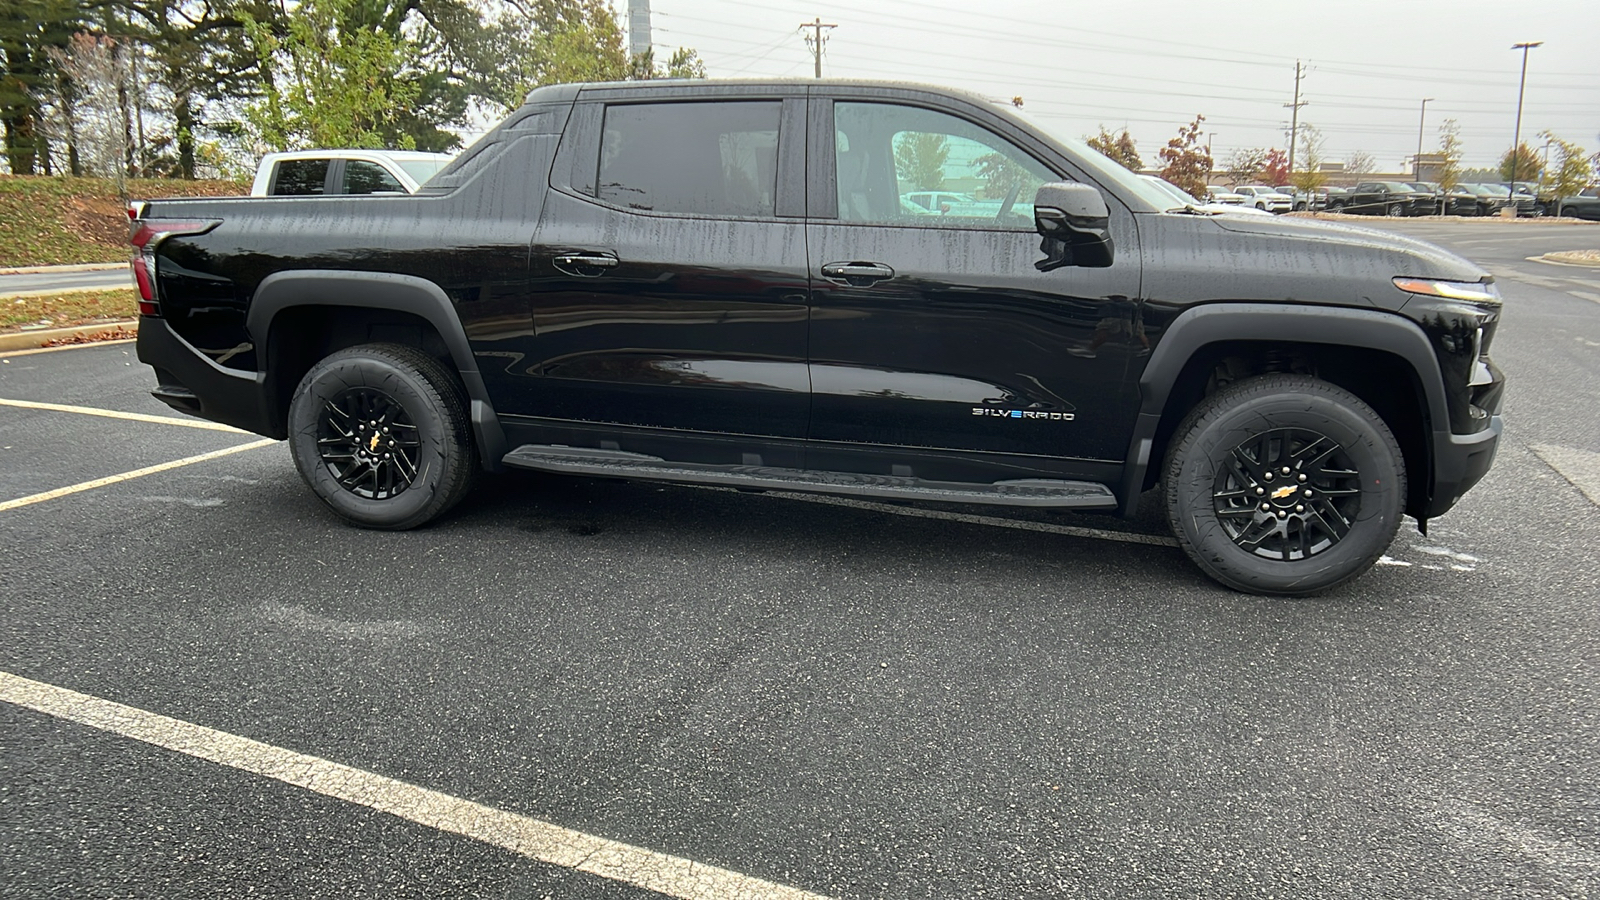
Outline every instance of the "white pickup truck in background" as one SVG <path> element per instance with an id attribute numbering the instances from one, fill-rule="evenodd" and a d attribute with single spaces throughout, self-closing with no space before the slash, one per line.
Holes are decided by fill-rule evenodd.
<path id="1" fill-rule="evenodd" d="M 411 151 L 334 149 L 270 153 L 263 157 L 258 167 L 251 191 L 251 196 L 274 196 L 364 194 L 383 192 L 412 193 L 454 158 L 452 154 Z"/>

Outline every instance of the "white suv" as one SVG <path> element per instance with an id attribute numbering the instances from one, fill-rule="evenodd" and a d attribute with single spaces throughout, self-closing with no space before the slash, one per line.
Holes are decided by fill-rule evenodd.
<path id="1" fill-rule="evenodd" d="M 269 153 L 260 161 L 251 192 L 252 196 L 367 194 L 385 192 L 412 193 L 454 158 L 451 154 L 404 151 L 336 149 Z"/>
<path id="2" fill-rule="evenodd" d="M 1244 204 L 1260 210 L 1276 213 L 1293 211 L 1294 197 L 1278 192 L 1275 188 L 1259 185 L 1246 185 L 1233 188 L 1234 192 L 1244 196 Z"/>

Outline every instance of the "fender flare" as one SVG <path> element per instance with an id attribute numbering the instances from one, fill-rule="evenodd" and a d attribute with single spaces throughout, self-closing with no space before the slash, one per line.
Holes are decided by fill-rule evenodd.
<path id="1" fill-rule="evenodd" d="M 1253 341 L 1335 345 L 1388 352 L 1406 361 L 1413 369 L 1425 394 L 1430 429 L 1437 436 L 1442 422 L 1447 433 L 1449 419 L 1443 382 L 1432 344 L 1418 324 L 1398 314 L 1380 310 L 1293 304 L 1225 302 L 1192 307 L 1183 311 L 1166 327 L 1139 379 L 1141 403 L 1128 449 L 1121 487 L 1122 515 L 1130 516 L 1148 470 L 1154 442 L 1171 389 L 1191 358 L 1207 345 L 1226 342 Z"/>
<path id="2" fill-rule="evenodd" d="M 419 277 L 394 273 L 329 270 L 286 270 L 268 275 L 258 286 L 247 310 L 246 329 L 264 363 L 270 356 L 269 339 L 273 322 L 286 309 L 303 306 L 352 307 L 390 310 L 412 314 L 428 322 L 441 337 L 462 380 L 469 399 L 471 423 L 485 469 L 499 470 L 507 442 L 463 327 L 450 299 L 437 284 Z"/>

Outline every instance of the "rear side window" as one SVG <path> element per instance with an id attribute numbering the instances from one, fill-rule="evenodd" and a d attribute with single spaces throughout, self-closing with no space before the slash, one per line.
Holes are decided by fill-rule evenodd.
<path id="1" fill-rule="evenodd" d="M 294 195 L 323 194 L 330 160 L 324 159 L 301 159 L 299 160 L 285 160 L 278 163 L 277 173 L 272 192 L 273 195 Z"/>
<path id="2" fill-rule="evenodd" d="M 614 105 L 606 108 L 600 151 L 597 197 L 616 206 L 651 211 L 719 216 L 774 217 L 775 211 L 780 101 L 728 101 Z"/>
<path id="3" fill-rule="evenodd" d="M 370 161 L 356 160 L 346 160 L 343 179 L 343 191 L 348 194 L 368 194 L 380 191 L 406 192 L 406 188 L 401 184 L 395 176 L 381 166 Z"/>

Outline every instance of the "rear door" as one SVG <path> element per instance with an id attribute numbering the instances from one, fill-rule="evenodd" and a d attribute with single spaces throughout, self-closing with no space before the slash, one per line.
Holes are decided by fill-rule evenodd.
<path id="1" fill-rule="evenodd" d="M 552 185 L 532 247 L 533 354 L 514 362 L 524 388 L 514 411 L 550 423 L 574 423 L 601 430 L 649 429 L 682 436 L 717 434 L 793 440 L 795 454 L 806 431 L 809 403 L 803 167 L 804 101 L 800 96 L 698 87 L 691 92 L 610 90 L 585 92 L 574 109 L 552 172 Z"/>
<path id="2" fill-rule="evenodd" d="M 1034 231 L 1031 202 L 1041 182 L 1087 180 L 1054 153 L 1003 118 L 947 98 L 907 99 L 907 92 L 839 89 L 811 100 L 809 249 L 813 291 L 810 338 L 813 403 L 808 462 L 814 468 L 853 468 L 932 477 L 981 477 L 946 468 L 936 472 L 926 467 L 956 462 L 951 450 L 998 465 L 1071 471 L 1044 459 L 1078 459 L 1085 477 L 1107 474 L 1092 461 L 1121 461 L 1130 435 L 1128 362 L 1149 349 L 1136 315 L 1140 270 L 1137 231 L 1130 211 L 1108 193 L 1117 256 L 1112 267 L 1036 270 L 1041 237 Z M 920 191 L 942 191 L 971 198 L 940 215 L 919 214 L 901 200 Z M 849 458 L 869 448 L 872 461 Z"/>

